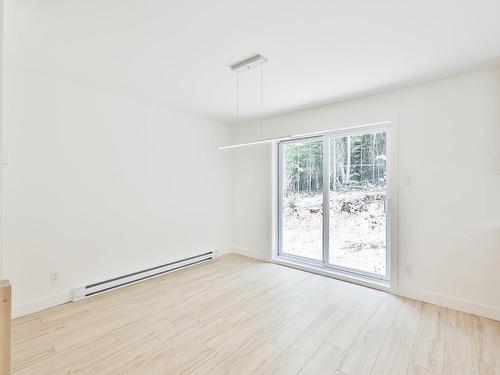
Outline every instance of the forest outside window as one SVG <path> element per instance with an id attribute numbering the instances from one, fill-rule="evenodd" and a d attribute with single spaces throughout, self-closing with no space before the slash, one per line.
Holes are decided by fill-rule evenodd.
<path id="1" fill-rule="evenodd" d="M 388 224 L 391 218 L 388 211 L 389 185 L 388 163 L 390 126 L 389 125 L 348 131 L 335 132 L 316 137 L 280 142 L 278 149 L 279 153 L 279 212 L 278 255 L 335 269 L 385 280 L 389 280 L 390 246 Z"/>

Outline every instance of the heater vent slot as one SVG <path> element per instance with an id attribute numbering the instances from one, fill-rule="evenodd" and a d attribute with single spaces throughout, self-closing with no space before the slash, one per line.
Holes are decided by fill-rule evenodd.
<path id="1" fill-rule="evenodd" d="M 96 294 L 101 293 L 137 282 L 148 279 L 170 272 L 187 267 L 213 259 L 216 255 L 214 251 L 210 251 L 202 254 L 175 261 L 147 269 L 121 276 L 98 282 L 90 284 L 74 289 L 73 297 L 73 301 L 77 301 Z"/>

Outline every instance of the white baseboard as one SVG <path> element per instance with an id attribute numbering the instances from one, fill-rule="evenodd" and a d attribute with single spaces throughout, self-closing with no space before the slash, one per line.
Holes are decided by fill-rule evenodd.
<path id="1" fill-rule="evenodd" d="M 13 306 L 12 311 L 12 319 L 16 318 L 33 313 L 43 310 L 68 302 L 72 300 L 72 292 L 64 292 L 39 299 L 20 305 Z"/>
<path id="2" fill-rule="evenodd" d="M 216 257 L 222 256 L 225 255 L 232 253 L 236 253 L 235 252 L 232 248 L 227 248 L 229 249 L 221 249 L 217 251 Z"/>
<path id="3" fill-rule="evenodd" d="M 259 252 L 254 251 L 246 249 L 238 248 L 233 248 L 232 250 L 228 251 L 237 254 L 260 260 L 269 262 L 272 261 L 271 257 L 265 256 L 264 256 Z"/>
<path id="4" fill-rule="evenodd" d="M 465 312 L 500 321 L 500 308 L 458 298 L 418 289 L 398 288 L 392 292 L 398 295 L 458 310 Z M 42 298 L 22 305 L 13 306 L 12 317 L 16 318 L 36 312 L 68 302 L 72 301 L 72 293 L 69 291 Z M 229 253 L 234 253 L 264 261 L 271 262 L 271 258 L 264 256 L 258 252 L 245 249 L 230 249 L 219 251 L 218 256 Z"/>
<path id="5" fill-rule="evenodd" d="M 399 288 L 395 293 L 395 294 L 417 300 L 450 308 L 499 321 L 500 321 L 500 308 L 486 305 L 476 302 L 440 294 L 418 289 L 413 289 Z"/>

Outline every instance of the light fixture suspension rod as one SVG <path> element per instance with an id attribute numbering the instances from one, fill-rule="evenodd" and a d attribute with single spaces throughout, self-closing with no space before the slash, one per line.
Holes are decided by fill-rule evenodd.
<path id="1" fill-rule="evenodd" d="M 263 138 L 263 64 L 261 60 L 260 67 L 260 138 Z"/>
<path id="2" fill-rule="evenodd" d="M 237 72 L 236 77 L 236 125 L 239 125 L 239 75 Z"/>
<path id="3" fill-rule="evenodd" d="M 221 150 L 263 143 L 265 143 L 289 139 L 292 137 L 288 136 L 271 138 L 264 139 L 263 134 L 263 65 L 269 61 L 266 58 L 260 55 L 255 55 L 253 56 L 230 66 L 231 70 L 236 73 L 236 133 L 237 139 L 239 134 L 239 122 L 240 118 L 239 111 L 239 74 L 247 72 L 260 67 L 260 109 L 259 113 L 260 131 L 260 136 L 258 140 L 244 142 L 230 145 L 218 146 L 217 149 Z"/>

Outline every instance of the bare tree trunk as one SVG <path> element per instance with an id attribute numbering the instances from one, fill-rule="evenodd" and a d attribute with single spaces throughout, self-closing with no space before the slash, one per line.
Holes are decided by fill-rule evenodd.
<path id="1" fill-rule="evenodd" d="M 308 193 L 311 194 L 312 190 L 312 158 L 311 147 L 309 143 L 308 148 Z"/>
<path id="2" fill-rule="evenodd" d="M 360 138 L 360 182 L 364 181 L 363 180 L 363 135 L 361 135 Z"/>
<path id="3" fill-rule="evenodd" d="M 336 189 L 337 183 L 337 162 L 336 153 L 337 149 L 336 144 L 336 140 L 335 138 L 331 141 L 333 141 L 333 151 L 331 154 L 331 158 L 332 156 L 333 160 L 331 160 L 330 165 L 333 166 L 333 181 L 332 185 L 333 191 L 337 191 L 337 187 Z"/>
<path id="4" fill-rule="evenodd" d="M 297 195 L 299 194 L 300 186 L 300 156 L 298 152 L 297 154 Z"/>
<path id="5" fill-rule="evenodd" d="M 346 158 L 347 162 L 346 169 L 346 183 L 349 183 L 350 179 L 351 160 L 351 137 L 349 136 L 345 138 L 347 138 L 347 147 Z"/>
<path id="6" fill-rule="evenodd" d="M 371 157 L 372 165 L 372 180 L 375 181 L 375 165 L 376 161 L 375 150 L 376 132 L 373 136 L 372 134 L 372 159 Z"/>
<path id="7" fill-rule="evenodd" d="M 346 182 L 346 174 L 344 161 L 346 158 L 346 147 L 345 147 L 343 142 L 340 143 L 336 142 L 336 145 L 339 145 L 339 149 L 338 158 L 340 159 L 341 163 L 339 171 L 340 170 L 342 187 L 345 186 Z"/>

